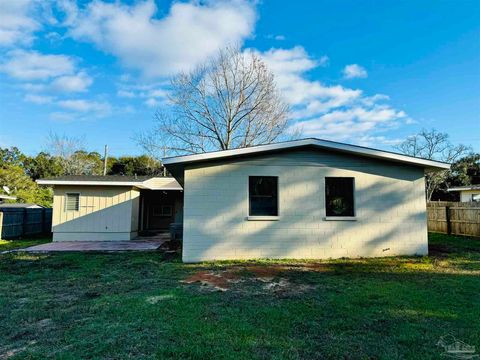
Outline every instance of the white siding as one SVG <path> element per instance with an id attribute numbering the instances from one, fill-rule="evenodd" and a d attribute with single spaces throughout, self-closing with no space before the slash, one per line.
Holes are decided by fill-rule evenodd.
<path id="1" fill-rule="evenodd" d="M 471 202 L 472 200 L 472 195 L 476 195 L 480 194 L 480 190 L 464 190 L 460 192 L 460 201 L 463 202 Z"/>
<path id="2" fill-rule="evenodd" d="M 220 162 L 187 167 L 185 171 L 183 260 L 187 262 L 226 259 L 271 258 L 326 258 L 383 256 L 427 253 L 427 232 L 423 169 L 417 167 L 317 150 L 306 150 L 239 160 L 234 162 Z M 248 176 L 279 176 L 279 221 L 248 221 Z M 346 176 L 355 178 L 356 221 L 325 221 L 324 190 L 325 176 Z"/>
<path id="3" fill-rule="evenodd" d="M 139 191 L 128 187 L 88 186 L 55 186 L 54 193 L 53 216 L 52 228 L 54 241 L 124 240 L 128 240 L 135 236 L 138 226 Z M 80 193 L 80 203 L 79 211 L 66 211 L 65 206 L 66 193 Z"/>

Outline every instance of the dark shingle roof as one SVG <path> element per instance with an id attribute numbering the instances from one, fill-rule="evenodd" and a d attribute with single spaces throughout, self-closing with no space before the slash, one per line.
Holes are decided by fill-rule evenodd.
<path id="1" fill-rule="evenodd" d="M 21 208 L 38 207 L 44 207 L 39 205 L 31 203 L 1 203 L 0 206 L 0 208 Z"/>

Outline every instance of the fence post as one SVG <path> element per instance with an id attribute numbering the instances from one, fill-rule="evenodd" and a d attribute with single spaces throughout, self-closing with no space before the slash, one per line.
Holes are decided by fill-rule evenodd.
<path id="1" fill-rule="evenodd" d="M 450 235 L 451 235 L 451 228 L 450 211 L 450 207 L 448 206 L 445 207 L 446 214 L 447 230 L 447 234 Z"/>
<path id="2" fill-rule="evenodd" d="M 22 238 L 24 237 L 26 233 L 27 219 L 27 209 L 23 209 L 23 213 L 22 228 L 22 232 L 21 236 Z"/>
<path id="3" fill-rule="evenodd" d="M 42 208 L 41 225 L 41 234 L 44 234 L 46 232 L 45 229 L 45 225 L 46 213 L 45 215 L 46 211 L 45 208 Z"/>
<path id="4" fill-rule="evenodd" d="M 3 226 L 3 211 L 0 210 L 0 239 L 2 238 Z"/>

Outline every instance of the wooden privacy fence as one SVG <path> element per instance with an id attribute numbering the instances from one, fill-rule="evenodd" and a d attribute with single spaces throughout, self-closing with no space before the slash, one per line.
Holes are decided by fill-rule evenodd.
<path id="1" fill-rule="evenodd" d="M 475 236 L 480 237 L 480 203 L 476 202 L 463 203 L 459 202 L 430 202 L 427 204 L 428 222 L 428 230 L 434 232 L 457 235 Z"/>
<path id="2" fill-rule="evenodd" d="M 19 208 L 0 208 L 0 239 L 12 239 L 35 235 L 42 234 L 46 234 L 51 232 L 52 222 L 52 209 L 48 208 L 35 208 L 31 209 Z"/>

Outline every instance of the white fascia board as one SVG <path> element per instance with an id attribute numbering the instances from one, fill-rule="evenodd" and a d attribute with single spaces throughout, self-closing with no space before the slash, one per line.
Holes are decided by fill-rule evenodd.
<path id="1" fill-rule="evenodd" d="M 480 190 L 480 188 L 477 184 L 477 186 L 472 186 L 460 187 L 456 187 L 447 189 L 447 191 L 471 191 Z"/>
<path id="2" fill-rule="evenodd" d="M 61 180 L 46 180 L 40 179 L 35 181 L 40 185 L 63 185 L 86 186 L 133 186 L 141 188 L 144 188 L 143 182 L 120 182 L 116 181 L 112 182 L 106 181 L 83 181 Z"/>
<path id="3" fill-rule="evenodd" d="M 322 148 L 334 150 L 376 158 L 406 163 L 423 166 L 427 168 L 449 169 L 451 164 L 431 160 L 423 159 L 395 153 L 358 146 L 317 139 L 304 139 L 268 145 L 263 145 L 247 148 L 219 151 L 201 154 L 190 155 L 167 158 L 162 160 L 164 165 L 187 163 L 201 161 L 205 161 L 237 156 L 248 155 L 270 151 L 283 150 L 305 146 L 316 146 Z"/>

